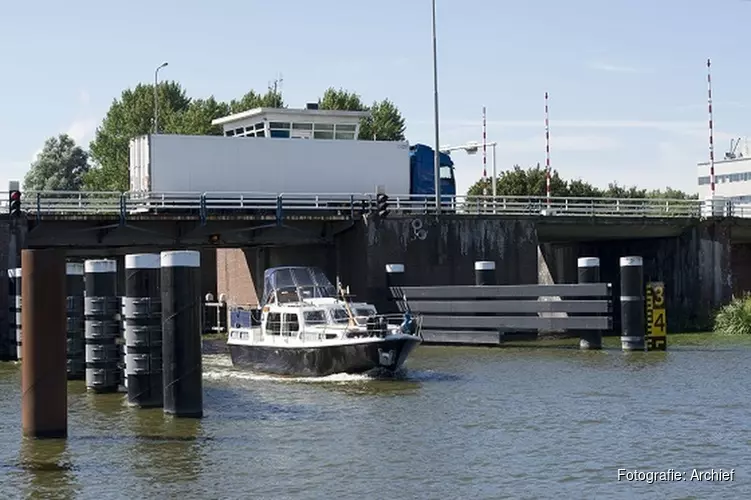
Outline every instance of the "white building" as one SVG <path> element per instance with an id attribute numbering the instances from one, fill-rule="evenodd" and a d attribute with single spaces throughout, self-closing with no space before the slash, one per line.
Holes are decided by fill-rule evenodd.
<path id="1" fill-rule="evenodd" d="M 742 142 L 736 143 L 733 151 L 726 154 L 724 159 L 715 161 L 715 195 L 735 202 L 746 203 L 751 203 L 751 153 L 747 139 Z M 700 199 L 706 199 L 711 196 L 710 175 L 710 166 L 709 162 L 698 163 L 698 190 Z"/>
<path id="2" fill-rule="evenodd" d="M 369 112 L 329 110 L 319 110 L 316 104 L 308 104 L 306 109 L 268 108 L 258 108 L 216 119 L 212 121 L 212 125 L 222 125 L 225 137 L 257 137 L 354 140 L 358 137 L 361 119 L 369 116 Z"/>

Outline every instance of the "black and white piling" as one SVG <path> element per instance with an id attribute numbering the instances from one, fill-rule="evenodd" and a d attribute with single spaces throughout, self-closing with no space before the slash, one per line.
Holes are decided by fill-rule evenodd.
<path id="1" fill-rule="evenodd" d="M 623 351 L 644 350 L 645 338 L 644 288 L 643 267 L 643 258 L 636 256 L 620 257 L 620 292 L 621 314 L 621 342 Z"/>
<path id="2" fill-rule="evenodd" d="M 599 258 L 593 257 L 584 257 L 577 259 L 578 283 L 583 284 L 600 282 L 600 262 Z M 585 330 L 580 333 L 580 349 L 585 350 L 592 350 L 601 349 L 602 345 L 602 332 L 598 330 L 591 331 Z"/>
<path id="3" fill-rule="evenodd" d="M 0 348 L 0 360 L 11 361 L 20 359 L 20 355 L 21 345 L 17 343 L 20 339 L 21 320 L 20 315 L 21 288 L 20 286 L 21 274 L 20 269 L 7 269 L 8 289 L 8 329 L 0 338 L 1 343 Z"/>
<path id="4" fill-rule="evenodd" d="M 117 294 L 117 265 L 115 260 L 87 260 L 84 265 L 85 297 L 84 301 L 86 382 L 87 389 L 98 393 L 117 392 L 121 380 L 120 359 L 120 350 L 117 342 L 120 335 L 120 321 L 121 301 Z"/>
<path id="5" fill-rule="evenodd" d="M 9 325 L 12 357 L 20 361 L 22 358 L 22 268 L 17 268 L 8 271 L 9 280 L 11 289 L 9 298 L 10 306 Z"/>
<path id="6" fill-rule="evenodd" d="M 375 304 L 378 310 L 385 314 L 393 314 L 398 313 L 400 309 L 394 299 L 397 295 L 392 295 L 391 290 L 392 287 L 403 287 L 407 284 L 404 264 L 388 264 L 385 266 L 386 288 L 381 295 L 382 299 Z"/>
<path id="7" fill-rule="evenodd" d="M 67 262 L 66 267 L 67 322 L 67 380 L 85 380 L 85 338 L 84 333 L 85 329 L 84 322 L 84 263 Z"/>
<path id="8" fill-rule="evenodd" d="M 200 253 L 196 251 L 169 251 L 161 253 L 161 275 L 160 280 L 162 313 L 163 399 L 164 412 L 179 417 L 190 417 L 199 418 L 203 416 L 202 363 L 201 358 L 202 341 L 201 337 L 202 319 L 202 302 L 200 280 Z"/>
<path id="9" fill-rule="evenodd" d="M 125 296 L 123 300 L 124 333 L 125 337 L 125 377 L 128 403 L 133 406 L 146 407 L 159 407 L 163 404 L 161 307 L 160 282 L 160 254 L 132 254 L 125 256 Z"/>
<path id="10" fill-rule="evenodd" d="M 480 286 L 496 285 L 496 265 L 494 261 L 478 261 L 474 263 L 475 277 L 475 285 Z"/>

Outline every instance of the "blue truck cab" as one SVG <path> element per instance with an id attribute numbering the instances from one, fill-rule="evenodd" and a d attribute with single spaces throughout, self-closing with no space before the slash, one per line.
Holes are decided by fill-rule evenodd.
<path id="1" fill-rule="evenodd" d="M 410 187 L 410 194 L 415 195 L 435 195 L 434 156 L 434 149 L 424 144 L 415 144 L 410 147 L 410 174 L 411 178 Z M 456 186 L 454 170 L 454 164 L 450 156 L 445 153 L 440 153 L 440 181 L 441 197 L 445 203 L 450 203 L 456 194 Z"/>

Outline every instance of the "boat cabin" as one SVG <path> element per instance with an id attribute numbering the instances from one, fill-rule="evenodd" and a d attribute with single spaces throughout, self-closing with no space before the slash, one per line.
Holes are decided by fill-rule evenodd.
<path id="1" fill-rule="evenodd" d="M 367 332 L 368 319 L 378 314 L 375 306 L 365 303 L 344 303 L 337 294 L 337 289 L 318 267 L 288 267 L 268 268 L 264 274 L 264 287 L 261 316 L 261 332 L 263 336 L 297 337 L 301 338 L 339 338 L 343 335 L 356 336 Z"/>

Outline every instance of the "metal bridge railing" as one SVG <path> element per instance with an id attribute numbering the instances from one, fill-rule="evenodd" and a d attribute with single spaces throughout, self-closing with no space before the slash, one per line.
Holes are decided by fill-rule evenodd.
<path id="1" fill-rule="evenodd" d="M 27 214 L 46 215 L 75 215 L 118 214 L 122 217 L 131 214 L 163 213 L 169 211 L 184 213 L 198 213 L 204 216 L 216 213 L 244 213 L 295 214 L 325 215 L 330 214 L 355 216 L 375 207 L 376 194 L 358 193 L 349 194 L 331 193 L 192 192 L 155 193 L 149 192 L 79 192 L 49 191 L 49 192 L 23 192 L 22 208 Z M 705 201 L 697 200 L 595 198 L 558 197 L 548 200 L 544 197 L 502 196 L 442 196 L 442 212 L 469 215 L 540 216 L 623 217 L 693 217 L 724 216 L 751 217 L 751 204 L 732 203 L 726 200 Z M 397 195 L 389 194 L 389 212 L 394 215 L 435 214 L 435 197 L 430 195 Z M 7 202 L 0 204 L 0 212 L 7 212 Z"/>

